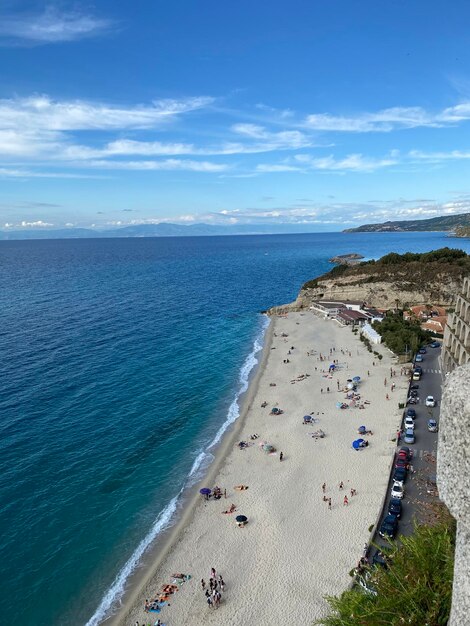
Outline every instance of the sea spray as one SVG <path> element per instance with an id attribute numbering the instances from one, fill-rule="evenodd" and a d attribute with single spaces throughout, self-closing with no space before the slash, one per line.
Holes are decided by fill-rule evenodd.
<path id="1" fill-rule="evenodd" d="M 185 490 L 195 484 L 202 476 L 213 460 L 214 456 L 209 451 L 220 442 L 223 435 L 231 424 L 240 416 L 239 399 L 248 390 L 250 374 L 259 361 L 256 356 L 263 348 L 263 338 L 270 322 L 268 316 L 262 316 L 261 321 L 261 329 L 253 344 L 253 348 L 245 360 L 240 370 L 238 381 L 239 385 L 234 398 L 229 407 L 226 420 L 218 430 L 214 437 L 205 450 L 200 450 L 196 457 L 180 491 L 159 514 L 147 535 L 141 541 L 128 560 L 118 573 L 109 589 L 105 593 L 98 607 L 90 619 L 86 622 L 86 626 L 96 626 L 110 616 L 125 592 L 126 584 L 129 578 L 138 566 L 143 555 L 162 531 L 168 528 L 174 523 L 175 514 L 178 508 L 178 503 Z"/>

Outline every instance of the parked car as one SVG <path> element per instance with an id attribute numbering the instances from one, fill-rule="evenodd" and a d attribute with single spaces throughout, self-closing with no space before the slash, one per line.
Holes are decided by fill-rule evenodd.
<path id="1" fill-rule="evenodd" d="M 408 444 L 413 444 L 415 443 L 415 439 L 414 430 L 412 429 L 406 429 L 404 435 L 404 442 Z"/>
<path id="2" fill-rule="evenodd" d="M 408 466 L 409 464 L 407 459 L 402 457 L 397 457 L 396 461 L 395 462 L 395 468 L 403 468 L 408 469 Z"/>
<path id="3" fill-rule="evenodd" d="M 394 482 L 403 484 L 404 483 L 406 479 L 407 473 L 406 469 L 403 467 L 395 468 L 392 478 Z"/>
<path id="4" fill-rule="evenodd" d="M 427 407 L 434 407 L 438 404 L 437 403 L 432 395 L 428 395 L 430 396 L 427 396 L 425 403 Z"/>
<path id="5" fill-rule="evenodd" d="M 389 503 L 388 510 L 388 514 L 396 516 L 398 520 L 401 516 L 402 506 L 402 501 L 399 499 L 392 498 Z"/>
<path id="6" fill-rule="evenodd" d="M 422 354 L 420 354 L 418 353 L 415 358 L 415 362 L 418 363 L 423 362 L 423 358 Z"/>
<path id="7" fill-rule="evenodd" d="M 417 398 L 419 394 L 418 390 L 417 389 L 414 389 L 410 390 L 410 397 L 413 398 Z"/>
<path id="8" fill-rule="evenodd" d="M 375 596 L 377 596 L 377 590 L 371 585 L 370 580 L 371 575 L 370 571 L 366 571 L 356 575 L 356 581 L 361 587 L 365 592 Z"/>
<path id="9" fill-rule="evenodd" d="M 394 499 L 399 499 L 401 500 L 404 496 L 404 488 L 403 484 L 398 482 L 394 482 L 392 486 L 391 493 L 391 497 Z"/>
<path id="10" fill-rule="evenodd" d="M 411 417 L 413 420 L 417 418 L 416 410 L 412 408 L 408 408 L 406 412 L 405 418 L 406 417 Z"/>
<path id="11" fill-rule="evenodd" d="M 419 381 L 421 377 L 422 373 L 422 372 L 416 369 L 415 369 L 413 373 L 412 380 L 415 381 Z"/>
<path id="12" fill-rule="evenodd" d="M 372 564 L 374 565 L 378 565 L 386 569 L 387 569 L 388 565 L 387 554 L 380 550 L 378 550 L 374 555 L 372 559 Z"/>
<path id="13" fill-rule="evenodd" d="M 436 420 L 432 419 L 430 419 L 429 421 L 428 419 L 427 427 L 429 432 L 438 432 L 438 425 Z"/>
<path id="14" fill-rule="evenodd" d="M 415 426 L 415 424 L 413 418 L 409 417 L 406 417 L 404 422 L 405 430 L 410 429 L 414 430 Z"/>
<path id="15" fill-rule="evenodd" d="M 437 341 L 435 341 L 430 344 L 431 349 L 432 348 L 439 348 L 441 344 Z"/>
<path id="16" fill-rule="evenodd" d="M 410 460 L 412 455 L 410 448 L 407 446 L 401 446 L 398 453 L 399 456 L 403 454 L 407 454 L 406 455 L 407 460 Z"/>
<path id="17" fill-rule="evenodd" d="M 398 529 L 398 521 L 396 516 L 392 515 L 387 515 L 380 527 L 379 531 L 379 535 L 384 538 L 387 537 L 394 538 Z"/>
<path id="18" fill-rule="evenodd" d="M 397 459 L 399 459 L 406 462 L 407 464 L 409 461 L 409 459 L 407 453 L 400 451 L 397 455 Z"/>
<path id="19" fill-rule="evenodd" d="M 426 354 L 427 352 L 426 348 L 423 347 L 419 349 L 419 354 Z"/>

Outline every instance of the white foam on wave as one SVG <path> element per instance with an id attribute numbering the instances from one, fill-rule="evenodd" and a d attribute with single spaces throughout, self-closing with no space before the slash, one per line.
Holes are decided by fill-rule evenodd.
<path id="1" fill-rule="evenodd" d="M 174 515 L 177 509 L 178 501 L 186 488 L 196 483 L 215 457 L 208 451 L 219 443 L 226 430 L 240 415 L 239 399 L 241 395 L 247 391 L 249 384 L 249 375 L 258 362 L 256 355 L 261 351 L 263 346 L 262 341 L 266 330 L 269 325 L 269 318 L 265 315 L 262 320 L 260 333 L 254 342 L 252 351 L 247 357 L 240 370 L 239 379 L 239 386 L 234 398 L 228 410 L 227 418 L 217 432 L 205 451 L 201 450 L 195 459 L 183 487 L 158 516 L 149 532 L 139 544 L 128 560 L 118 573 L 111 586 L 104 595 L 97 609 L 85 626 L 97 626 L 112 614 L 112 609 L 123 596 L 128 579 L 137 567 L 143 555 L 156 538 L 160 532 L 171 526 Z"/>
<path id="2" fill-rule="evenodd" d="M 177 507 L 178 500 L 183 490 L 176 495 L 158 516 L 150 531 L 139 544 L 129 559 L 121 569 L 114 580 L 111 586 L 103 597 L 98 607 L 93 615 L 86 624 L 86 626 L 96 626 L 102 622 L 109 614 L 112 607 L 122 596 L 124 592 L 126 583 L 129 577 L 137 567 L 142 556 L 160 532 L 169 526 Z"/>

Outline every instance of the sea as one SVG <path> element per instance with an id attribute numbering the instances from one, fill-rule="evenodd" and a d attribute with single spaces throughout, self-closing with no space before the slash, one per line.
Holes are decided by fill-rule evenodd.
<path id="1" fill-rule="evenodd" d="M 449 238 L 445 233 L 347 233 L 206 237 L 0 241 L 0 624 L 38 626 L 95 626 L 115 610 L 134 575 L 149 561 L 149 549 L 158 552 L 158 536 L 178 519 L 185 494 L 191 494 L 209 466 L 222 436 L 239 416 L 241 397 L 255 371 L 269 319 L 260 311 L 294 300 L 302 284 L 332 268 L 328 260 L 334 254 L 356 252 L 373 259 L 389 252 L 425 251 L 445 246 L 470 250 L 470 240 Z"/>

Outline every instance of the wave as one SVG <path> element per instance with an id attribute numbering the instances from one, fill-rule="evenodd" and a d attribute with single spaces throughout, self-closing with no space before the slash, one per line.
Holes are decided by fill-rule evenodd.
<path id="1" fill-rule="evenodd" d="M 124 594 L 127 581 L 137 567 L 143 555 L 160 533 L 172 525 L 177 508 L 179 500 L 186 489 L 197 482 L 202 476 L 215 457 L 210 452 L 221 440 L 223 435 L 231 424 L 240 416 L 240 408 L 239 401 L 241 396 L 248 390 L 250 374 L 259 361 L 256 356 L 263 348 L 263 338 L 269 325 L 269 320 L 268 316 L 263 316 L 260 331 L 254 342 L 252 350 L 241 367 L 238 381 L 239 385 L 236 394 L 229 407 L 226 419 L 204 451 L 200 450 L 196 457 L 185 481 L 179 492 L 159 514 L 147 535 L 141 541 L 128 560 L 118 573 L 111 586 L 106 592 L 92 617 L 87 621 L 85 626 L 97 626 L 112 614 L 112 610 Z"/>

